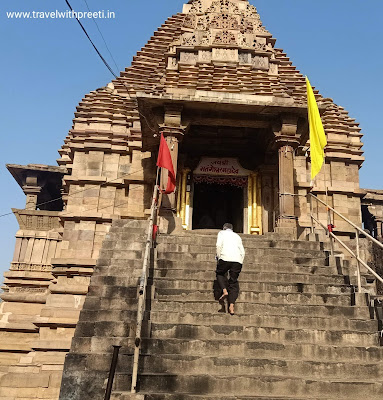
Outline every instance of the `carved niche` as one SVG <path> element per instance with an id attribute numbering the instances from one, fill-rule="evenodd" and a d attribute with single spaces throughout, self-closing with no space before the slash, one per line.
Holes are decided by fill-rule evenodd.
<path id="1" fill-rule="evenodd" d="M 192 14 L 188 14 L 185 18 L 183 24 L 184 27 L 187 28 L 194 28 L 196 20 L 196 16 Z"/>
<path id="2" fill-rule="evenodd" d="M 243 33 L 253 33 L 254 31 L 254 29 L 253 22 L 247 18 L 242 18 L 241 20 L 240 27 L 240 31 Z"/>
<path id="3" fill-rule="evenodd" d="M 233 32 L 225 30 L 224 31 L 220 31 L 215 34 L 215 38 L 214 39 L 213 44 L 224 44 L 235 45 L 237 44 L 237 40 L 236 36 Z"/>
<path id="4" fill-rule="evenodd" d="M 239 29 L 239 25 L 237 20 L 234 16 L 227 14 L 220 14 L 222 15 L 218 15 L 214 16 L 210 24 L 210 27 L 216 29 L 232 29 L 236 30 Z"/>
<path id="5" fill-rule="evenodd" d="M 238 58 L 239 56 L 239 63 L 242 64 L 251 64 L 251 53 L 244 52 L 240 52 Z"/>
<path id="6" fill-rule="evenodd" d="M 226 12 L 233 14 L 238 14 L 239 12 L 238 6 L 229 0 L 219 0 L 217 1 L 213 1 L 212 5 L 208 8 L 207 12 L 213 13 Z"/>
<path id="7" fill-rule="evenodd" d="M 252 65 L 254 69 L 261 69 L 268 70 L 269 68 L 269 60 L 267 56 L 255 56 L 252 61 Z"/>
<path id="8" fill-rule="evenodd" d="M 191 33 L 187 32 L 187 33 L 182 34 L 181 45 L 190 46 L 195 46 L 199 43 L 198 42 L 197 34 L 193 32 L 194 33 Z"/>
<path id="9" fill-rule="evenodd" d="M 180 63 L 189 64 L 195 64 L 197 60 L 197 54 L 193 52 L 181 52 L 180 55 Z"/>

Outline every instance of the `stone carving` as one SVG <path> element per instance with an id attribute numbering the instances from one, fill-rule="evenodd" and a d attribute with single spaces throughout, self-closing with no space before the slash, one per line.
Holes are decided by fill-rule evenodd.
<path id="1" fill-rule="evenodd" d="M 255 56 L 252 62 L 253 68 L 260 69 L 268 69 L 269 67 L 268 57 L 259 56 Z"/>
<path id="2" fill-rule="evenodd" d="M 270 66 L 269 71 L 270 75 L 278 75 L 278 65 L 273 63 L 270 63 Z"/>
<path id="3" fill-rule="evenodd" d="M 216 15 L 212 20 L 211 25 L 210 23 L 211 28 L 220 29 L 239 29 L 239 25 L 237 20 L 234 16 L 227 14 L 222 14 L 220 15 Z"/>
<path id="4" fill-rule="evenodd" d="M 218 61 L 238 61 L 238 51 L 239 50 L 235 49 L 214 48 L 213 47 L 212 59 Z"/>
<path id="5" fill-rule="evenodd" d="M 210 62 L 212 57 L 212 54 L 210 50 L 200 50 L 198 56 L 198 61 L 203 62 Z"/>
<path id="6" fill-rule="evenodd" d="M 38 216 L 37 219 L 37 228 L 42 228 L 44 225 L 44 221 L 42 216 Z"/>
<path id="7" fill-rule="evenodd" d="M 254 39 L 251 47 L 255 49 L 256 50 L 265 50 L 265 45 L 261 43 L 256 39 Z"/>
<path id="8" fill-rule="evenodd" d="M 205 32 L 201 38 L 200 43 L 202 45 L 210 45 L 211 41 L 211 33 L 212 32 L 208 31 L 206 32 Z"/>
<path id="9" fill-rule="evenodd" d="M 258 12 L 257 14 L 257 9 L 252 5 L 248 4 L 243 12 L 246 17 L 250 17 L 260 19 Z"/>
<path id="10" fill-rule="evenodd" d="M 14 289 L 10 291 L 11 293 L 14 292 L 27 292 L 40 293 L 44 293 L 48 290 L 46 288 L 42 288 L 26 287 L 16 287 L 11 289 Z"/>
<path id="11" fill-rule="evenodd" d="M 208 15 L 204 15 L 204 16 L 199 17 L 196 25 L 196 29 L 199 30 L 207 30 L 210 22 L 210 18 Z"/>
<path id="12" fill-rule="evenodd" d="M 221 31 L 217 33 L 216 34 L 213 43 L 216 44 L 225 44 L 236 45 L 237 43 L 237 39 L 234 33 L 229 31 Z"/>
<path id="13" fill-rule="evenodd" d="M 197 35 L 194 33 L 185 33 L 182 35 L 181 44 L 182 45 L 191 46 L 195 46 L 198 44 Z"/>
<path id="14" fill-rule="evenodd" d="M 184 27 L 189 28 L 194 28 L 196 19 L 196 16 L 192 14 L 188 14 L 185 18 L 183 25 Z"/>
<path id="15" fill-rule="evenodd" d="M 197 60 L 197 54 L 193 52 L 181 52 L 180 55 L 180 61 L 181 63 L 190 64 L 195 64 Z"/>
<path id="16" fill-rule="evenodd" d="M 199 14 L 197 13 L 202 13 L 203 8 L 202 1 L 200 0 L 196 1 L 194 1 L 190 10 L 190 13 Z"/>
<path id="17" fill-rule="evenodd" d="M 240 26 L 240 31 L 243 33 L 252 33 L 254 32 L 254 28 L 253 23 L 252 21 L 246 18 L 242 18 Z"/>
<path id="18" fill-rule="evenodd" d="M 241 52 L 239 54 L 239 63 L 242 64 L 251 64 L 251 53 Z"/>
<path id="19" fill-rule="evenodd" d="M 48 272 L 52 271 L 52 267 L 51 265 L 43 264 L 20 263 L 16 262 L 12 262 L 11 265 L 10 270 L 21 271 L 31 271 L 44 272 Z"/>
<path id="20" fill-rule="evenodd" d="M 236 14 L 240 13 L 238 8 L 234 3 L 229 0 L 220 0 L 218 1 L 213 1 L 212 5 L 208 8 L 207 12 L 210 13 L 228 12 L 232 14 Z"/>
<path id="21" fill-rule="evenodd" d="M 171 69 L 177 69 L 177 59 L 174 57 L 169 57 L 168 60 L 168 68 Z"/>

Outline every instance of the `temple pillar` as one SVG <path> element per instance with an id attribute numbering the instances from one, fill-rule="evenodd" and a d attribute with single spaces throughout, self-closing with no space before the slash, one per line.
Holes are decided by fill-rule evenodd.
<path id="1" fill-rule="evenodd" d="M 168 145 L 177 182 L 180 182 L 177 178 L 178 152 L 180 143 L 184 135 L 186 127 L 181 125 L 181 118 L 182 106 L 170 104 L 164 106 L 164 124 L 159 126 L 159 133 L 164 135 L 164 137 Z M 162 232 L 173 233 L 182 231 L 182 223 L 181 218 L 176 216 L 177 210 L 177 198 L 180 188 L 178 184 L 175 193 L 161 195 L 160 210 L 160 229 Z M 161 169 L 161 175 L 160 186 L 162 190 L 165 190 L 168 182 L 168 171 L 165 169 Z"/>
<path id="2" fill-rule="evenodd" d="M 160 134 L 163 134 L 169 148 L 173 165 L 175 175 L 177 178 L 177 173 L 178 153 L 179 145 L 184 135 L 185 127 L 181 125 L 181 116 L 182 106 L 176 105 L 165 105 L 164 124 L 160 125 L 159 130 Z M 164 194 L 162 197 L 161 207 L 164 209 L 169 209 L 176 212 L 176 196 L 175 192 L 170 194 Z M 167 185 L 168 177 L 168 172 L 166 169 L 162 169 L 161 174 L 161 189 L 165 190 Z"/>
<path id="3" fill-rule="evenodd" d="M 297 136 L 297 120 L 295 116 L 288 115 L 282 117 L 282 122 L 277 137 L 276 143 L 278 147 L 279 171 L 279 185 L 278 189 L 279 199 L 279 214 L 276 228 L 276 232 L 295 237 L 297 236 L 297 216 L 295 215 L 294 184 L 294 157 L 295 149 L 299 143 Z"/>
<path id="4" fill-rule="evenodd" d="M 36 210 L 37 206 L 37 202 L 38 196 L 40 193 L 42 189 L 40 185 L 38 183 L 38 179 L 37 175 L 30 175 L 28 176 L 27 176 L 25 181 L 25 185 L 22 186 L 23 192 L 25 193 L 26 197 L 26 204 L 25 209 L 28 210 Z"/>

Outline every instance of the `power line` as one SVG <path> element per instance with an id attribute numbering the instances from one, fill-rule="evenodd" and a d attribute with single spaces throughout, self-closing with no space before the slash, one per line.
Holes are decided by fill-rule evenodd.
<path id="1" fill-rule="evenodd" d="M 90 37 L 80 20 L 78 19 L 77 14 L 76 14 L 68 1 L 69 0 L 65 0 L 66 3 L 72 12 L 80 26 L 90 42 L 97 53 L 105 65 L 113 76 L 117 79 L 117 77 L 118 77 L 110 66 L 97 48 Z"/>
<path id="2" fill-rule="evenodd" d="M 96 21 L 93 16 L 93 13 L 91 13 L 93 21 L 95 24 L 104 42 L 105 46 L 109 53 L 115 65 L 118 72 L 120 69 L 117 64 L 110 50 L 102 33 Z M 86 0 L 84 0 L 85 3 L 87 7 L 89 12 L 91 12 L 91 11 L 88 4 Z"/>
<path id="3" fill-rule="evenodd" d="M 78 20 L 77 16 L 73 10 L 68 0 L 65 0 L 67 4 L 70 9 L 74 14 L 78 22 L 88 39 L 99 56 L 109 71 L 114 77 L 114 78 L 118 79 L 118 77 L 97 48 L 91 39 L 89 35 L 79 19 Z M 92 16 L 93 19 L 96 25 L 98 30 L 104 41 L 105 45 L 115 64 L 117 68 L 118 71 L 119 69 L 112 54 L 109 49 L 103 36 L 96 22 Z M 157 131 L 151 127 L 145 115 L 144 115 L 138 110 L 137 110 L 140 116 L 142 116 L 145 120 L 146 121 L 149 128 L 152 132 L 157 133 Z M 118 81 L 128 90 L 128 94 L 130 89 L 123 81 Z M 126 96 L 121 95 L 117 93 L 117 95 L 126 99 Z M 87 6 L 89 11 L 90 11 L 89 7 L 86 1 L 87 0 L 84 0 Z"/>

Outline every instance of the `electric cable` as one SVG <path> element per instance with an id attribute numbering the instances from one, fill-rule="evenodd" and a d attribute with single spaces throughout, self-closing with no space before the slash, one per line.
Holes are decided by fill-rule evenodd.
<path id="1" fill-rule="evenodd" d="M 92 19 L 96 26 L 104 42 L 105 46 L 108 51 L 110 56 L 112 59 L 117 70 L 117 71 L 120 70 L 120 69 L 117 64 L 110 50 L 102 33 L 95 19 L 94 19 L 92 11 L 91 11 L 87 2 L 87 0 L 84 0 L 85 3 L 87 7 L 89 12 L 92 13 Z"/>
<path id="2" fill-rule="evenodd" d="M 76 13 L 68 1 L 69 0 L 65 0 L 66 3 L 72 12 L 80 26 L 90 42 L 100 58 L 113 76 L 117 79 L 117 77 L 118 77 L 105 59 L 95 45 L 87 32 L 85 28 L 81 22 L 78 18 Z"/>

